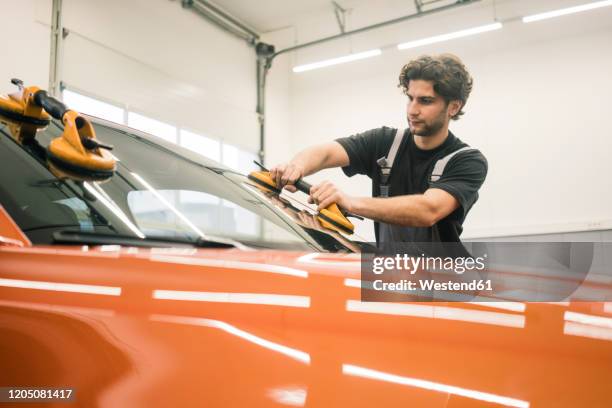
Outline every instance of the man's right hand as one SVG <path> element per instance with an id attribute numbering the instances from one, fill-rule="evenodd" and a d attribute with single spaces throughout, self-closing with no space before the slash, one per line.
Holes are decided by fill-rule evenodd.
<path id="1" fill-rule="evenodd" d="M 272 178 L 276 182 L 278 189 L 286 188 L 288 191 L 293 192 L 297 191 L 296 187 L 293 184 L 298 180 L 304 176 L 304 169 L 300 166 L 296 164 L 290 162 L 281 164 L 275 166 L 270 169 L 270 173 Z"/>
<path id="2" fill-rule="evenodd" d="M 270 171 L 272 179 L 275 181 L 279 189 L 285 188 L 289 191 L 293 192 L 297 191 L 294 185 L 296 181 L 303 177 L 317 172 L 325 168 L 338 167 L 343 167 L 349 165 L 349 158 L 347 153 L 343 147 L 337 142 L 329 142 L 308 148 L 298 153 L 290 162 L 274 166 Z"/>

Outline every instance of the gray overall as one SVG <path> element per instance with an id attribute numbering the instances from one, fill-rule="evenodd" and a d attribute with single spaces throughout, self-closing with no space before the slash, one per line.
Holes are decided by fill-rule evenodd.
<path id="1" fill-rule="evenodd" d="M 381 173 L 380 196 L 384 198 L 389 197 L 389 180 L 396 156 L 404 135 L 406 129 L 398 129 L 391 147 L 387 156 L 377 160 Z M 410 227 L 404 227 L 380 222 L 379 225 L 379 243 L 395 243 L 411 241 L 407 236 Z M 440 179 L 448 162 L 457 154 L 461 152 L 472 150 L 471 147 L 466 146 L 451 153 L 438 160 L 435 164 L 430 175 L 430 181 L 434 182 Z"/>

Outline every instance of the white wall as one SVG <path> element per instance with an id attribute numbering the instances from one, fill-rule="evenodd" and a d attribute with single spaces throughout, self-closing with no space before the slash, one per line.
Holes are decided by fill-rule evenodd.
<path id="1" fill-rule="evenodd" d="M 609 97 L 612 93 L 612 47 L 612 8 L 529 24 L 516 20 L 507 22 L 503 30 L 407 51 L 398 51 L 393 47 L 397 43 L 493 22 L 494 11 L 489 0 L 477 4 L 291 53 L 291 66 L 383 46 L 383 55 L 376 58 L 298 74 L 273 69 L 271 76 L 288 77 L 290 84 L 290 137 L 288 141 L 268 139 L 268 145 L 286 142 L 292 154 L 307 146 L 383 125 L 405 126 L 405 98 L 396 86 L 400 67 L 412 58 L 425 53 L 453 52 L 463 59 L 475 78 L 475 87 L 466 108 L 466 115 L 450 127 L 461 139 L 482 150 L 489 160 L 490 170 L 480 198 L 466 221 L 465 237 L 542 233 L 611 228 L 612 224 L 612 190 L 606 176 L 612 173 L 612 162 L 606 158 L 611 150 L 610 132 L 605 121 L 612 113 Z M 411 13 L 406 4 L 390 0 L 383 3 L 359 5 L 351 14 L 353 28 Z M 529 14 L 584 3 L 580 1 L 513 1 L 497 1 L 497 17 L 503 21 Z M 333 15 L 299 24 L 287 36 L 287 40 L 300 43 L 334 33 Z M 369 179 L 357 176 L 347 181 L 340 170 L 330 170 L 310 177 L 314 182 L 326 178 L 341 184 L 351 194 L 367 195 L 370 191 Z M 373 237 L 371 224 L 358 224 L 357 232 L 367 237 Z"/>
<path id="2" fill-rule="evenodd" d="M 241 40 L 236 39 L 193 12 L 182 8 L 179 1 L 157 0 L 63 0 L 63 24 L 70 32 L 64 42 L 61 79 L 68 87 L 94 97 L 125 106 L 132 110 L 192 131 L 219 139 L 254 152 L 259 149 L 259 136 L 255 112 L 256 94 L 256 70 L 254 50 Z M 3 23 L 0 27 L 0 32 L 5 39 L 16 39 L 4 42 L 4 61 L 0 66 L 0 93 L 11 92 L 16 88 L 9 83 L 11 77 L 19 77 L 27 84 L 47 88 L 49 79 L 51 0 L 2 0 Z"/>
<path id="3" fill-rule="evenodd" d="M 256 70 L 254 50 L 244 42 L 226 33 L 192 11 L 182 8 L 179 1 L 157 0 L 63 0 L 63 25 L 71 31 L 64 43 L 63 80 L 68 86 L 105 99 L 128 105 L 129 109 L 207 136 L 211 136 L 256 152 L 259 146 L 259 137 L 255 113 L 256 91 Z"/>
<path id="4" fill-rule="evenodd" d="M 0 94 L 13 93 L 17 88 L 10 83 L 10 78 L 18 78 L 23 80 L 26 85 L 36 85 L 44 88 L 48 87 L 50 48 L 50 36 L 49 29 L 40 22 L 49 22 L 51 14 L 51 1 L 31 0 L 2 0 L 0 4 L 2 11 L 2 24 L 0 24 L 0 37 L 4 39 L 2 47 L 3 51 L 2 63 L 0 65 Z"/>

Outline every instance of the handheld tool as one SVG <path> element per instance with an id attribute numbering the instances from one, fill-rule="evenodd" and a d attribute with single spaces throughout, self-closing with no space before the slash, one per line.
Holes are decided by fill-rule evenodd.
<path id="1" fill-rule="evenodd" d="M 344 212 L 334 203 L 324 209 L 321 209 L 317 215 L 319 221 L 323 227 L 348 234 L 354 233 L 354 226 L 346 217 Z M 249 174 L 248 178 L 267 190 L 274 191 L 280 194 L 281 190 L 277 186 L 276 182 L 272 178 L 269 171 L 262 165 L 255 161 L 258 166 L 262 168 L 262 171 L 254 171 Z M 301 178 L 293 184 L 297 189 L 309 195 L 312 186 Z"/>
<path id="2" fill-rule="evenodd" d="M 91 175 L 98 177 L 111 176 L 115 170 L 116 160 L 109 152 L 113 147 L 100 142 L 96 137 L 94 128 L 89 120 L 75 111 L 69 109 L 60 101 L 48 95 L 47 92 L 36 87 L 24 87 L 23 82 L 13 78 L 12 83 L 18 86 L 19 92 L 11 95 L 7 98 L 0 98 L 0 114 L 12 120 L 43 126 L 48 124 L 51 116 L 64 124 L 64 130 L 61 136 L 52 140 L 47 148 L 47 156 L 55 165 L 63 167 L 70 172 Z"/>

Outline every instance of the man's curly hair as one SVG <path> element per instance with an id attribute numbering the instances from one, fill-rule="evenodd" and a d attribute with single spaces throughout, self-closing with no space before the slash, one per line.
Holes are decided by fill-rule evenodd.
<path id="1" fill-rule="evenodd" d="M 433 82 L 433 90 L 444 98 L 447 104 L 451 101 L 458 100 L 462 103 L 461 110 L 451 119 L 458 120 L 460 116 L 464 114 L 463 109 L 471 92 L 473 84 L 473 80 L 462 61 L 457 57 L 451 54 L 443 54 L 436 56 L 422 56 L 404 65 L 400 73 L 398 86 L 402 89 L 403 93 L 407 95 L 410 80 L 425 80 Z"/>

